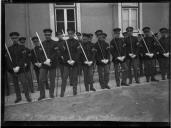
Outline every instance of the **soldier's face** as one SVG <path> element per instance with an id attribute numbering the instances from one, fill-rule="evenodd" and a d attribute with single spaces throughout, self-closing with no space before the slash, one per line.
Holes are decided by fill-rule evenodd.
<path id="1" fill-rule="evenodd" d="M 44 35 L 46 40 L 52 39 L 51 38 L 51 33 L 45 33 Z"/>
<path id="2" fill-rule="evenodd" d="M 19 38 L 18 36 L 12 36 L 11 38 L 12 42 L 17 43 Z"/>
<path id="3" fill-rule="evenodd" d="M 81 40 L 81 36 L 80 35 L 76 37 L 78 37 L 78 40 Z"/>
<path id="4" fill-rule="evenodd" d="M 20 44 L 23 45 L 25 45 L 25 40 L 20 40 Z"/>
<path id="5" fill-rule="evenodd" d="M 153 35 L 149 32 L 151 31 L 146 31 L 145 30 L 144 35 L 148 37 L 152 36 Z"/>
<path id="6" fill-rule="evenodd" d="M 63 35 L 58 35 L 58 38 L 62 40 L 63 39 Z"/>
<path id="7" fill-rule="evenodd" d="M 84 37 L 82 38 L 83 42 L 84 43 L 88 42 L 88 37 Z"/>
<path id="8" fill-rule="evenodd" d="M 159 34 L 162 36 L 160 37 L 164 37 L 168 34 L 164 32 L 163 32 Z"/>
<path id="9" fill-rule="evenodd" d="M 74 32 L 70 31 L 68 31 L 68 35 L 70 39 L 74 38 Z"/>
<path id="10" fill-rule="evenodd" d="M 115 32 L 114 35 L 115 38 L 119 38 L 120 36 L 120 32 Z"/>
<path id="11" fill-rule="evenodd" d="M 133 34 L 133 30 L 132 29 L 128 29 L 127 34 L 128 36 L 132 36 Z"/>
<path id="12" fill-rule="evenodd" d="M 99 40 L 103 41 L 104 39 L 103 35 L 99 35 L 98 38 Z"/>
<path id="13" fill-rule="evenodd" d="M 36 38 L 34 41 L 33 39 L 33 42 L 35 46 L 39 46 L 39 42 Z"/>

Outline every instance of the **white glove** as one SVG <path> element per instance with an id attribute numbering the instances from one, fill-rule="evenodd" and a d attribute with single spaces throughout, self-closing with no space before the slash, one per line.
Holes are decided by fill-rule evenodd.
<path id="1" fill-rule="evenodd" d="M 122 56 L 122 60 L 126 59 L 125 58 L 125 56 Z"/>
<path id="2" fill-rule="evenodd" d="M 108 59 L 105 59 L 101 60 L 104 64 L 106 64 L 110 61 Z"/>
<path id="3" fill-rule="evenodd" d="M 151 58 L 155 55 L 152 53 L 145 53 L 145 55 L 149 56 Z"/>
<path id="4" fill-rule="evenodd" d="M 41 63 L 35 63 L 36 66 L 40 68 L 42 65 Z"/>
<path id="5" fill-rule="evenodd" d="M 24 66 L 26 67 L 27 65 L 25 62 Z"/>
<path id="6" fill-rule="evenodd" d="M 46 65 L 51 66 L 50 62 L 52 61 L 49 59 L 48 59 L 43 63 Z"/>
<path id="7" fill-rule="evenodd" d="M 121 61 L 122 59 L 123 58 L 119 56 L 119 57 L 116 58 Z"/>
<path id="8" fill-rule="evenodd" d="M 67 63 L 71 65 L 72 65 L 76 62 L 73 60 L 68 60 Z"/>
<path id="9" fill-rule="evenodd" d="M 14 68 L 13 67 L 13 71 L 16 73 L 19 71 L 20 67 L 18 66 Z"/>
<path id="10" fill-rule="evenodd" d="M 131 58 L 135 58 L 136 56 L 134 53 Z"/>
<path id="11" fill-rule="evenodd" d="M 91 66 L 93 62 L 91 61 L 85 61 L 84 63 L 88 65 L 89 66 Z"/>
<path id="12" fill-rule="evenodd" d="M 166 57 L 169 57 L 169 52 L 165 53 L 162 54 Z"/>
<path id="13" fill-rule="evenodd" d="M 129 53 L 129 55 L 131 58 L 133 54 L 131 53 Z"/>

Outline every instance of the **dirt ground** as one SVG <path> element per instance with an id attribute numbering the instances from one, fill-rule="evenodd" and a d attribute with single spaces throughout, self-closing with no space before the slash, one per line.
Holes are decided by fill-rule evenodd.
<path id="1" fill-rule="evenodd" d="M 77 120 L 86 121 L 124 121 L 161 122 L 169 122 L 169 89 L 168 80 L 163 81 L 158 82 L 160 83 L 153 82 L 149 84 L 145 82 L 141 82 L 141 84 L 136 85 L 134 84 L 128 87 L 120 87 L 118 88 L 114 87 L 109 90 L 101 90 L 103 91 L 98 90 L 95 92 L 86 93 L 75 96 L 71 96 L 62 98 L 56 98 L 43 101 L 30 103 L 26 104 L 21 104 L 12 106 L 8 105 L 5 107 L 5 111 L 4 116 L 5 121 L 64 121 L 73 121 Z M 110 84 L 115 81 L 111 81 L 110 83 Z"/>

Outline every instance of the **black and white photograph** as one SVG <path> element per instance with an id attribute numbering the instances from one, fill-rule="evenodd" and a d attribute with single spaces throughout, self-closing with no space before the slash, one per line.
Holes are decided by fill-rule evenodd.
<path id="1" fill-rule="evenodd" d="M 5 1 L 1 10 L 4 22 L 4 25 L 1 30 L 3 40 L 1 44 L 2 51 L 1 58 L 1 110 L 2 108 L 1 118 L 2 126 L 9 122 L 22 121 L 36 121 L 40 122 L 51 121 L 65 121 L 83 121 L 86 123 L 93 121 L 102 122 L 149 122 L 153 123 L 157 122 L 164 123 L 165 126 L 169 126 L 170 122 L 170 47 L 171 40 L 170 32 L 170 2 L 120 2 L 116 3 L 86 2 L 65 2 L 25 3 L 12 3 Z"/>

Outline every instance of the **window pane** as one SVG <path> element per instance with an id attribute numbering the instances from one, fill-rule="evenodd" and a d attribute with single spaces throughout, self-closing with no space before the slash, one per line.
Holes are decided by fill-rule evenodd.
<path id="1" fill-rule="evenodd" d="M 74 5 L 74 3 L 64 2 L 60 2 L 56 3 L 56 5 Z"/>
<path id="2" fill-rule="evenodd" d="M 62 9 L 56 9 L 56 21 L 64 21 L 64 10 Z"/>
<path id="3" fill-rule="evenodd" d="M 122 29 L 124 32 L 129 25 L 129 10 L 127 9 L 122 9 Z"/>
<path id="4" fill-rule="evenodd" d="M 68 27 L 69 28 L 75 30 L 75 22 L 69 22 L 67 23 Z"/>
<path id="5" fill-rule="evenodd" d="M 74 9 L 68 9 L 67 12 L 67 20 L 70 21 L 74 21 Z"/>
<path id="6" fill-rule="evenodd" d="M 134 7 L 138 6 L 138 3 L 122 3 L 122 6 L 136 6 Z"/>
<path id="7" fill-rule="evenodd" d="M 57 22 L 57 31 L 63 31 L 61 30 L 65 31 L 65 29 L 64 22 Z"/>
<path id="8" fill-rule="evenodd" d="M 138 28 L 137 24 L 138 26 L 138 20 L 137 22 L 138 14 L 138 10 L 136 9 L 131 9 L 131 26 L 135 28 L 133 29 L 137 29 Z"/>

